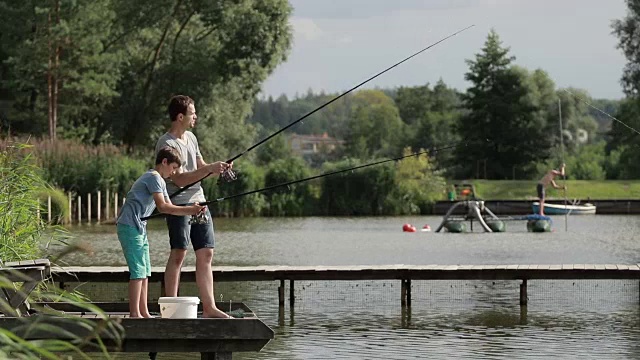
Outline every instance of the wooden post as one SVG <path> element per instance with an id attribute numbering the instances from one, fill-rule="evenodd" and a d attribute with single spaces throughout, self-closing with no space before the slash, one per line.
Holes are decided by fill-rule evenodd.
<path id="1" fill-rule="evenodd" d="M 279 307 L 284 307 L 285 302 L 284 297 L 285 286 L 285 282 L 282 278 L 280 281 L 280 285 L 278 289 L 278 303 Z"/>
<path id="2" fill-rule="evenodd" d="M 88 193 L 87 196 L 87 222 L 90 223 L 91 223 L 91 204 L 91 193 Z"/>
<path id="3" fill-rule="evenodd" d="M 290 280 L 289 298 L 290 302 L 290 308 L 293 308 L 295 303 L 294 284 L 294 280 Z"/>
<path id="4" fill-rule="evenodd" d="M 523 279 L 521 284 L 520 285 L 520 305 L 523 306 L 527 306 L 528 297 L 527 294 L 527 280 L 525 279 Z"/>
<path id="5" fill-rule="evenodd" d="M 110 193 L 108 187 L 106 191 L 106 195 L 105 199 L 106 205 L 105 210 L 106 208 L 105 220 L 109 221 L 110 209 Z"/>
<path id="6" fill-rule="evenodd" d="M 118 194 L 116 191 L 114 194 L 114 218 L 117 218 L 118 214 Z"/>
<path id="7" fill-rule="evenodd" d="M 49 194 L 47 202 L 47 208 L 48 215 L 47 217 L 49 225 L 52 221 L 52 216 L 51 212 L 52 210 L 51 201 L 51 197 Z"/>
<path id="8" fill-rule="evenodd" d="M 405 279 L 401 279 L 401 307 L 406 307 L 407 303 L 407 296 L 406 281 Z"/>
<path id="9" fill-rule="evenodd" d="M 98 191 L 97 194 L 97 222 L 100 223 L 101 219 L 101 191 Z"/>
<path id="10" fill-rule="evenodd" d="M 77 200 L 77 208 L 78 218 L 77 216 L 78 224 L 82 223 L 81 222 L 81 197 L 82 196 L 78 195 Z"/>
<path id="11" fill-rule="evenodd" d="M 69 224 L 73 223 L 72 222 L 72 213 L 73 209 L 72 206 L 71 193 L 68 193 L 68 209 L 69 207 L 68 220 Z"/>
<path id="12" fill-rule="evenodd" d="M 406 282 L 406 303 L 407 307 L 411 307 L 411 301 L 412 303 L 411 294 L 411 279 L 407 279 Z"/>

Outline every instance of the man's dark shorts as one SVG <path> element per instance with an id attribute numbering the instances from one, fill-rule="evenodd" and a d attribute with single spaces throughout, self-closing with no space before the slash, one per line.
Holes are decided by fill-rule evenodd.
<path id="1" fill-rule="evenodd" d="M 544 199 L 545 197 L 545 188 L 543 184 L 538 183 L 537 186 L 537 194 L 539 199 Z"/>
<path id="2" fill-rule="evenodd" d="M 206 224 L 189 224 L 190 216 L 181 216 L 167 215 L 166 219 L 169 232 L 170 243 L 171 249 L 188 249 L 190 241 L 191 242 L 195 251 L 204 248 L 214 248 L 215 246 L 214 232 L 212 218 L 208 208 L 206 209 L 209 220 Z"/>

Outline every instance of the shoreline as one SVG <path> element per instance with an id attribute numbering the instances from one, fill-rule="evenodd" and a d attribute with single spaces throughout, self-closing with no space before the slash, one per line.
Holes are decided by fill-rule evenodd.
<path id="1" fill-rule="evenodd" d="M 597 200 L 591 199 L 571 199 L 571 201 L 578 200 L 578 204 L 590 203 L 596 206 L 596 215 L 600 214 L 615 215 L 627 215 L 640 214 L 640 199 L 601 199 Z M 524 215 L 533 213 L 532 204 L 536 200 L 483 200 L 485 205 L 496 215 Z M 457 201 L 446 201 L 438 201 L 434 204 L 433 211 L 433 215 L 445 215 L 449 209 Z M 552 204 L 564 204 L 564 199 L 550 199 L 545 202 Z M 454 214 L 464 214 L 464 208 L 454 212 Z"/>

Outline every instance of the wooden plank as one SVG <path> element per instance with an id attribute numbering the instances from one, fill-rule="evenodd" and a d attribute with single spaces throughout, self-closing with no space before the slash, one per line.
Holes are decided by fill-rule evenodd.
<path id="1" fill-rule="evenodd" d="M 617 264 L 616 266 L 618 270 L 628 270 L 630 266 L 622 264 Z"/>
<path id="2" fill-rule="evenodd" d="M 274 332 L 257 318 L 247 319 L 138 319 L 122 318 L 118 320 L 123 328 L 126 341 L 119 347 L 112 333 L 104 332 L 100 334 L 102 340 L 110 350 L 129 352 L 219 352 L 260 351 L 274 336 Z M 83 338 L 91 339 L 91 329 L 60 317 L 42 315 L 36 317 L 18 318 L 0 317 L 0 327 L 14 331 L 28 340 L 49 339 L 58 339 L 69 340 L 73 338 L 70 334 Z M 51 326 L 46 328 L 29 326 L 31 321 L 45 322 Z M 96 351 L 97 347 L 83 348 L 88 351 Z M 86 319 L 99 323 L 103 321 L 99 319 Z M 55 326 L 64 329 L 64 331 L 56 330 Z"/>

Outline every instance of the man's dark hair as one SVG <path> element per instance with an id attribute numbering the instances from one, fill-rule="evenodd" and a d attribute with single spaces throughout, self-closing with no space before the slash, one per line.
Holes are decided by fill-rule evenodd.
<path id="1" fill-rule="evenodd" d="M 168 110 L 169 116 L 171 121 L 175 121 L 179 113 L 180 114 L 186 115 L 188 108 L 189 104 L 194 104 L 194 100 L 188 96 L 182 95 L 176 95 L 171 98 L 168 106 Z"/>
<path id="2" fill-rule="evenodd" d="M 161 164 L 163 159 L 167 159 L 167 163 L 170 164 L 175 163 L 179 165 L 182 165 L 181 157 L 177 149 L 169 146 L 165 146 L 160 149 L 157 154 L 155 165 Z"/>

